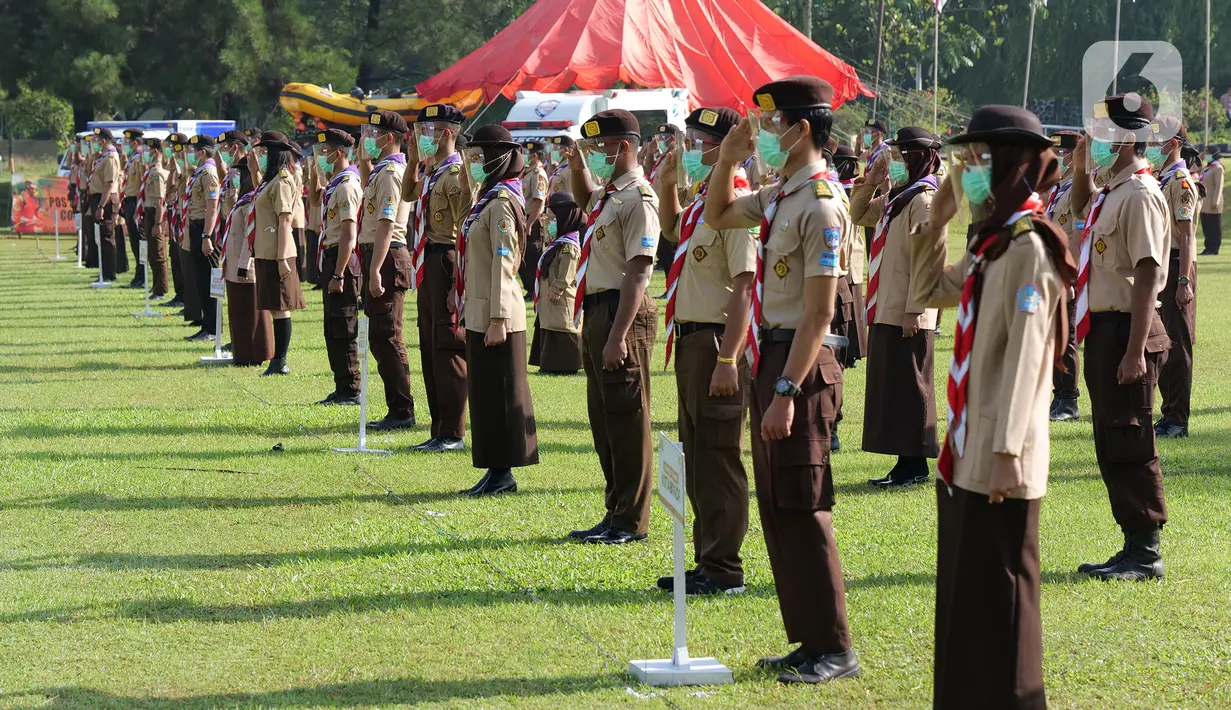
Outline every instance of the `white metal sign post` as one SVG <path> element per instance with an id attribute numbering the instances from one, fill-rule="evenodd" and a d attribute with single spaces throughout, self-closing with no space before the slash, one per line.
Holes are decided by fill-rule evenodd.
<path id="1" fill-rule="evenodd" d="M 361 369 L 360 399 L 359 416 L 360 417 L 358 448 L 333 448 L 335 452 L 349 453 L 392 454 L 389 450 L 370 449 L 366 447 L 368 372 L 368 351 L 369 321 L 366 316 L 360 315 L 358 319 L 357 353 Z"/>
<path id="2" fill-rule="evenodd" d="M 210 294 L 215 303 L 215 323 L 214 352 L 213 356 L 204 356 L 200 358 L 201 365 L 224 365 L 233 363 L 233 358 L 231 354 L 222 352 L 222 310 L 224 302 L 225 286 L 222 268 L 212 268 L 210 274 Z"/>
<path id="3" fill-rule="evenodd" d="M 94 223 L 94 234 L 96 245 L 96 252 L 98 260 L 99 270 L 99 274 L 98 281 L 90 284 L 90 288 L 109 288 L 113 285 L 105 280 L 103 269 L 103 256 L 101 252 L 101 229 L 99 224 Z"/>
<path id="4" fill-rule="evenodd" d="M 85 236 L 82 224 L 81 213 L 74 213 L 74 226 L 77 236 L 77 268 L 85 268 L 83 261 L 83 257 L 85 249 Z"/>
<path id="5" fill-rule="evenodd" d="M 136 317 L 163 317 L 164 313 L 152 311 L 150 307 L 150 284 L 148 260 L 148 242 L 143 240 L 139 242 L 139 262 L 143 269 L 145 276 L 144 294 L 145 304 L 145 308 L 143 312 L 138 312 L 131 314 Z"/>
<path id="6" fill-rule="evenodd" d="M 641 681 L 652 686 L 709 685 L 731 684 L 734 680 L 731 671 L 714 657 L 690 658 L 686 643 L 685 538 L 685 458 L 680 445 L 659 433 L 658 500 L 673 518 L 674 598 L 674 650 L 672 659 L 635 660 L 630 663 L 629 673 Z"/>
<path id="7" fill-rule="evenodd" d="M 62 261 L 67 259 L 61 255 L 60 248 L 60 233 L 58 217 L 60 208 L 53 206 L 53 219 L 55 239 L 55 246 L 56 252 L 54 257 L 50 258 L 51 261 Z"/>

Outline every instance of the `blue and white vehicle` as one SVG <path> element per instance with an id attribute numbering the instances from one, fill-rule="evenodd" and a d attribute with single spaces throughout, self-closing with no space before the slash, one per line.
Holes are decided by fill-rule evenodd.
<path id="1" fill-rule="evenodd" d="M 514 104 L 502 125 L 510 131 L 514 140 L 520 142 L 532 139 L 542 140 L 558 135 L 568 135 L 576 139 L 581 139 L 581 126 L 597 112 L 612 109 L 626 109 L 638 118 L 644 139 L 653 136 L 659 125 L 670 124 L 684 130 L 686 117 L 689 113 L 689 91 L 681 88 L 660 89 L 617 89 L 602 91 L 575 91 L 564 93 L 543 93 L 532 91 L 516 92 Z"/>
<path id="2" fill-rule="evenodd" d="M 215 138 L 222 133 L 236 128 L 236 122 L 228 120 L 140 120 L 124 121 L 92 121 L 87 123 L 87 131 L 78 133 L 77 137 L 82 137 L 92 135 L 93 130 L 100 127 L 109 129 L 118 140 L 124 130 L 139 128 L 149 137 L 165 138 L 172 133 L 177 132 L 190 136 L 200 134 L 207 135 Z M 69 177 L 69 167 L 66 154 L 61 156 L 57 177 Z"/>

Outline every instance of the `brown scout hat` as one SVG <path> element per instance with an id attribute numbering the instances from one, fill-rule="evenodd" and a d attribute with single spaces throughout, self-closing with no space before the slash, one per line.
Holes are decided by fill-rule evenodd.
<path id="1" fill-rule="evenodd" d="M 465 115 L 459 110 L 453 106 L 446 104 L 434 104 L 426 107 L 420 111 L 416 118 L 416 123 L 435 122 L 444 122 L 458 124 L 464 123 Z"/>
<path id="2" fill-rule="evenodd" d="M 924 128 L 912 126 L 900 128 L 894 139 L 886 141 L 886 145 L 895 146 L 902 150 L 919 150 L 938 149 L 942 146 L 939 138 Z"/>
<path id="3" fill-rule="evenodd" d="M 740 122 L 740 115 L 730 108 L 697 108 L 685 119 L 685 123 L 688 128 L 696 130 L 721 139 Z"/>
<path id="4" fill-rule="evenodd" d="M 887 135 L 888 131 L 886 123 L 882 120 L 876 119 L 869 119 L 864 123 L 864 128 L 874 130 L 879 132 L 883 135 Z"/>
<path id="5" fill-rule="evenodd" d="M 407 133 L 409 129 L 405 119 L 399 114 L 395 112 L 387 110 L 377 110 L 369 114 L 368 119 L 368 125 L 384 131 L 394 133 L 400 135 Z"/>
<path id="6" fill-rule="evenodd" d="M 339 129 L 330 128 L 316 134 L 315 143 L 338 146 L 351 147 L 355 145 L 356 141 L 351 135 Z"/>
<path id="7" fill-rule="evenodd" d="M 260 139 L 256 145 L 260 147 L 272 148 L 277 148 L 288 151 L 294 149 L 293 145 L 282 132 L 274 131 L 266 131 L 261 134 Z"/>
<path id="8" fill-rule="evenodd" d="M 246 131 L 234 130 L 230 130 L 218 135 L 217 143 L 226 143 L 242 145 L 246 147 L 251 144 L 250 137 Z"/>
<path id="9" fill-rule="evenodd" d="M 1040 121 L 1034 113 L 1016 106 L 1000 105 L 989 105 L 977 109 L 973 114 L 966 132 L 952 137 L 947 141 L 951 146 L 972 143 L 985 143 L 995 145 L 1022 145 L 1040 148 L 1053 147 L 1053 141 L 1044 132 Z"/>
<path id="10" fill-rule="evenodd" d="M 753 97 L 755 105 L 763 111 L 792 110 L 815 108 L 830 108 L 834 93 L 832 85 L 817 77 L 805 75 L 797 75 L 764 84 L 756 90 Z"/>
<path id="11" fill-rule="evenodd" d="M 513 140 L 509 131 L 502 126 L 495 124 L 481 126 L 474 134 L 469 143 L 470 148 L 486 147 L 520 149 L 521 145 Z"/>
<path id="12" fill-rule="evenodd" d="M 123 132 L 124 137 L 131 140 L 140 140 L 144 135 L 143 129 L 135 128 L 125 129 Z"/>
<path id="13" fill-rule="evenodd" d="M 612 109 L 596 113 L 590 120 L 583 123 L 581 130 L 583 139 L 640 137 L 640 127 L 638 119 L 631 112 L 621 109 Z"/>
<path id="14" fill-rule="evenodd" d="M 112 132 L 108 128 L 102 127 L 96 127 L 93 131 L 95 137 L 102 138 L 109 141 L 114 140 Z"/>

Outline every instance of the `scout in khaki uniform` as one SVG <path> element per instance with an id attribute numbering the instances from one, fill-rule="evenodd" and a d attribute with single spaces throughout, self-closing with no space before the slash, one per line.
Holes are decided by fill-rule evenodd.
<path id="1" fill-rule="evenodd" d="M 585 216 L 569 192 L 555 192 L 548 199 L 548 209 L 544 219 L 547 245 L 537 264 L 533 303 L 536 315 L 528 363 L 544 374 L 574 374 L 583 368 L 581 327 L 573 318 L 573 306 L 576 296 L 581 234 L 585 227 Z"/>
<path id="2" fill-rule="evenodd" d="M 748 527 L 748 485 L 741 452 L 746 419 L 745 396 L 749 389 L 750 367 L 744 354 L 757 252 L 756 238 L 748 229 L 712 230 L 702 219 L 710 172 L 719 159 L 719 143 L 741 119 L 734 110 L 700 108 L 688 115 L 680 158 L 671 153 L 662 166 L 656 186 L 659 196 L 659 216 L 665 237 L 676 245 L 667 278 L 666 320 L 668 331 L 667 357 L 675 357 L 679 430 L 686 461 L 686 490 L 694 511 L 693 534 L 696 567 L 686 578 L 687 594 L 739 594 L 746 590 L 740 552 Z M 679 160 L 692 186 L 693 201 L 685 208 L 679 203 Z M 746 177 L 741 169 L 735 176 L 737 198 L 750 193 Z M 673 576 L 660 578 L 659 588 L 673 589 Z"/>
<path id="3" fill-rule="evenodd" d="M 124 185 L 122 193 L 123 198 L 121 212 L 135 266 L 134 277 L 129 284 L 129 288 L 143 288 L 145 281 L 145 270 L 139 259 L 139 246 L 141 239 L 141 233 L 138 227 L 138 198 L 145 169 L 146 156 L 144 154 L 143 131 L 139 129 L 125 129 L 124 157 L 126 161 Z M 116 253 L 118 258 L 123 249 Z"/>
<path id="4" fill-rule="evenodd" d="M 187 211 L 188 196 L 187 189 L 194 168 L 189 164 L 188 157 L 192 152 L 189 143 L 190 138 L 184 134 L 173 135 L 174 165 L 172 190 L 169 200 L 173 203 L 172 230 L 173 246 L 178 262 L 183 290 L 179 292 L 185 305 L 182 314 L 187 325 L 203 329 L 203 305 L 201 301 L 196 269 L 192 258 L 190 234 Z"/>
<path id="5" fill-rule="evenodd" d="M 527 294 L 526 300 L 532 300 L 534 289 L 536 268 L 543 251 L 543 240 L 539 218 L 543 213 L 549 193 L 549 181 L 544 165 L 546 160 L 547 148 L 543 141 L 531 140 L 524 144 L 529 160 L 525 168 L 521 186 L 526 203 L 526 213 L 527 223 L 530 227 L 528 242 L 518 274 Z"/>
<path id="6" fill-rule="evenodd" d="M 762 111 L 759 135 L 747 119 L 731 131 L 722 142 L 718 162 L 709 179 L 704 218 L 710 230 L 759 228 L 760 251 L 748 343 L 753 356 L 753 378 L 750 388 L 752 444 L 758 506 L 788 641 L 801 645 L 784 656 L 761 659 L 760 666 L 781 669 L 780 682 L 818 683 L 861 674 L 846 619 L 844 584 L 831 519 L 834 494 L 829 448 L 830 430 L 841 397 L 842 371 L 834 348 L 825 343 L 826 331 L 833 318 L 839 280 L 845 278 L 848 266 L 842 263 L 843 245 L 853 230 L 841 185 L 829 182 L 823 152 L 832 124 L 832 85 L 812 76 L 794 76 L 764 85 L 755 91 L 752 102 Z M 756 147 L 762 160 L 781 174 L 782 182 L 743 197 L 735 197 L 733 180 L 736 167 L 750 157 Z"/>
<path id="7" fill-rule="evenodd" d="M 94 138 L 97 143 L 99 154 L 92 162 L 87 186 L 89 215 L 91 219 L 86 236 L 90 240 L 94 239 L 94 224 L 99 225 L 100 242 L 99 257 L 102 261 L 102 277 L 108 281 L 116 281 L 117 265 L 115 232 L 120 182 L 122 178 L 120 158 L 114 145 L 112 133 L 107 128 L 94 128 Z"/>
<path id="8" fill-rule="evenodd" d="M 334 377 L 334 391 L 318 404 L 326 405 L 359 405 L 361 381 L 357 350 L 359 271 L 352 258 L 356 248 L 359 217 L 363 200 L 363 191 L 358 169 L 350 164 L 347 154 L 355 144 L 354 138 L 341 130 L 329 129 L 317 134 L 314 149 L 316 168 L 328 181 L 321 199 L 322 215 L 318 218 L 322 226 L 316 267 L 323 279 L 324 338 L 331 371 Z"/>
<path id="9" fill-rule="evenodd" d="M 478 202 L 464 222 L 459 237 L 456 293 L 465 328 L 467 362 L 469 366 L 468 391 L 472 431 L 472 465 L 487 470 L 478 483 L 464 493 L 477 497 L 518 491 L 511 469 L 539 463 L 533 403 L 526 373 L 526 308 L 515 272 L 528 237 L 520 179 L 524 167 L 520 147 L 503 126 L 487 125 L 477 130 L 467 149 L 471 154 L 470 165 L 483 165 L 484 175 Z"/>
<path id="10" fill-rule="evenodd" d="M 147 243 L 147 255 L 152 276 L 151 297 L 160 298 L 168 294 L 167 229 L 165 214 L 165 205 L 171 172 L 164 167 L 164 143 L 158 139 L 147 139 L 147 166 L 140 181 L 139 198 L 141 209 L 141 220 L 142 237 Z"/>
<path id="11" fill-rule="evenodd" d="M 457 145 L 464 114 L 452 106 L 439 104 L 425 107 L 416 119 L 416 144 L 410 153 L 416 170 L 407 170 L 401 184 L 401 198 L 413 207 L 410 231 L 412 276 L 417 294 L 417 320 L 420 354 L 431 425 L 428 439 L 415 447 L 416 452 L 431 453 L 462 450 L 464 446 L 467 382 L 464 331 L 454 327 L 456 319 L 450 299 L 454 279 L 458 230 L 474 205 L 473 180 L 463 173 L 464 168 Z"/>
<path id="12" fill-rule="evenodd" d="M 1143 157 L 1153 116 L 1152 105 L 1133 94 L 1132 109 L 1121 94 L 1094 105 L 1095 120 L 1089 136 L 1077 149 L 1073 201 L 1089 205 L 1081 248 L 1077 289 L 1077 339 L 1085 344 L 1085 380 L 1091 403 L 1096 456 L 1116 521 L 1124 534 L 1124 548 L 1102 564 L 1082 564 L 1078 570 L 1101 579 L 1137 580 L 1163 576 L 1164 568 L 1159 550 L 1161 529 L 1167 519 L 1162 473 L 1151 422 L 1155 384 L 1170 341 L 1158 313 L 1158 295 L 1166 283 L 1169 245 L 1167 202 Z M 1097 192 L 1087 170 L 1087 141 L 1089 158 L 1110 172 L 1107 184 Z"/>
<path id="13" fill-rule="evenodd" d="M 581 243 L 577 296 L 573 307 L 575 321 L 585 312 L 582 335 L 589 421 L 604 477 L 606 514 L 594 528 L 569 532 L 571 538 L 599 544 L 622 544 L 646 539 L 653 486 L 653 441 L 650 429 L 650 360 L 657 329 L 657 312 L 647 290 L 660 231 L 656 196 L 637 163 L 640 129 L 636 116 L 625 110 L 601 111 L 582 125 L 584 155 L 569 155 L 573 195 L 585 195 L 587 222 Z"/>
<path id="14" fill-rule="evenodd" d="M 363 282 L 367 290 L 364 300 L 364 310 L 369 319 L 369 346 L 384 384 L 388 412 L 385 417 L 368 425 L 377 430 L 407 429 L 415 426 L 414 401 L 410 390 L 408 358 L 402 335 L 402 320 L 405 292 L 412 284 L 412 267 L 406 241 L 406 226 L 412 206 L 402 198 L 402 185 L 406 168 L 406 157 L 401 151 L 402 137 L 409 131 L 405 119 L 393 111 L 381 110 L 370 114 L 362 132 L 363 148 L 366 155 L 377 162 L 372 168 L 364 189 L 358 241 Z"/>
<path id="15" fill-rule="evenodd" d="M 216 142 L 215 163 L 223 171 L 221 184 L 220 213 L 224 220 L 231 212 L 241 195 L 241 181 L 237 166 L 245 162 L 252 143 L 246 133 L 238 130 L 231 130 L 219 135 Z"/>
<path id="16" fill-rule="evenodd" d="M 232 345 L 233 365 L 243 367 L 260 365 L 273 357 L 274 345 L 270 312 L 257 309 L 255 266 L 251 244 L 248 238 L 248 218 L 254 208 L 255 193 L 247 161 L 232 161 L 232 178 L 239 181 L 234 190 L 240 194 L 224 219 L 220 234 L 221 249 L 225 254 L 223 266 L 226 290 L 227 320 Z M 235 141 L 234 136 L 223 135 Z"/>
<path id="17" fill-rule="evenodd" d="M 927 459 L 939 455 L 934 386 L 934 343 L 937 312 L 911 299 L 911 229 L 929 220 L 931 203 L 937 187 L 936 172 L 940 165 L 940 139 L 920 127 L 908 127 L 900 129 L 867 171 L 864 184 L 855 186 L 851 194 L 851 216 L 856 224 L 874 229 L 869 248 L 869 276 L 866 303 L 869 332 L 862 449 L 871 452 L 896 456 L 898 460 L 886 476 L 868 481 L 874 486 L 889 487 L 926 483 L 929 479 Z"/>
<path id="18" fill-rule="evenodd" d="M 184 315 L 186 321 L 189 310 L 187 303 L 187 286 L 183 275 L 180 255 L 178 222 L 182 199 L 182 190 L 179 183 L 179 177 L 183 172 L 182 166 L 184 158 L 182 143 L 187 143 L 188 137 L 181 133 L 171 133 L 163 143 L 164 165 L 169 173 L 165 199 L 164 222 L 168 237 L 168 259 L 174 292 L 172 300 L 163 305 L 170 307 L 179 307 L 183 310 L 178 315 Z M 195 318 L 199 320 L 199 307 Z"/>
<path id="19" fill-rule="evenodd" d="M 1208 162 L 1201 172 L 1201 178 L 1206 194 L 1201 206 L 1201 223 L 1203 235 L 1203 250 L 1200 255 L 1218 255 L 1222 239 L 1222 217 L 1224 201 L 1225 168 L 1221 161 L 1222 156 L 1217 148 L 1211 148 Z"/>
<path id="20" fill-rule="evenodd" d="M 1041 500 L 1046 491 L 1049 461 L 1049 374 L 1067 336 L 1065 300 L 1076 269 L 1066 247 L 1064 231 L 1044 215 L 1043 189 L 1059 180 L 1060 168 L 1037 116 L 1021 108 L 989 105 L 974 112 L 968 131 L 950 140 L 963 148 L 964 169 L 942 187 L 933 202 L 934 218 L 957 213 L 954 181 L 960 181 L 974 208 L 987 216 L 975 225 L 967 254 L 947 268 L 945 232 L 925 225 L 912 240 L 912 298 L 933 307 L 957 307 L 968 317 L 957 325 L 948 389 L 950 424 L 939 468 L 937 495 L 939 519 L 933 707 L 939 710 L 974 708 L 1033 710 L 1046 707 L 1043 678 L 1038 529 Z"/>
<path id="21" fill-rule="evenodd" d="M 1165 361 L 1160 368 L 1158 382 L 1162 417 L 1155 425 L 1156 436 L 1164 438 L 1186 437 L 1188 433 L 1193 373 L 1193 344 L 1195 337 L 1195 280 L 1196 232 L 1194 219 L 1201 202 L 1197 181 L 1189 171 L 1181 153 L 1181 148 L 1187 141 L 1187 131 L 1182 122 L 1172 117 L 1162 117 L 1154 124 L 1159 132 L 1160 144 L 1147 147 L 1147 156 L 1156 173 L 1168 207 L 1167 220 L 1170 248 L 1166 284 L 1160 294 L 1162 320 L 1172 344 Z"/>
<path id="22" fill-rule="evenodd" d="M 286 359 L 292 335 L 291 311 L 306 308 L 296 265 L 296 247 L 293 226 L 293 216 L 297 204 L 302 205 L 301 188 L 294 174 L 298 158 L 298 148 L 289 142 L 282 133 L 270 131 L 263 134 L 258 146 L 264 149 L 265 172 L 254 200 L 255 218 L 249 238 L 253 243 L 254 266 L 256 279 L 257 309 L 270 312 L 273 319 L 274 353 L 263 376 L 284 375 L 290 372 Z"/>
<path id="23" fill-rule="evenodd" d="M 861 158 L 865 164 L 865 175 L 872 167 L 876 160 L 888 147 L 885 143 L 885 137 L 888 132 L 887 126 L 883 120 L 869 119 L 865 124 L 860 134 Z"/>
<path id="24" fill-rule="evenodd" d="M 192 341 L 211 341 L 215 339 L 217 301 L 210 294 L 211 271 L 218 263 L 213 241 L 217 227 L 218 205 L 221 187 L 219 175 L 213 157 L 215 143 L 212 137 L 205 135 L 194 135 L 189 142 L 188 166 L 192 171 L 186 190 L 188 235 L 191 246 L 189 263 L 194 274 L 198 297 L 202 306 L 202 328 L 200 332 L 185 339 Z"/>
<path id="25" fill-rule="evenodd" d="M 549 151 L 552 165 L 548 178 L 548 196 L 560 192 L 571 192 L 571 188 L 568 155 L 575 146 L 575 141 L 568 135 L 552 136 L 549 140 L 550 147 Z"/>
<path id="26" fill-rule="evenodd" d="M 1066 235 L 1072 260 L 1076 263 L 1080 256 L 1081 236 L 1084 229 L 1084 212 L 1072 202 L 1072 189 L 1074 174 L 1074 152 L 1072 146 L 1080 134 L 1068 130 L 1055 133 L 1056 140 L 1071 147 L 1056 146 L 1055 151 L 1060 157 L 1063 173 L 1060 181 L 1050 190 L 1045 201 L 1045 211 L 1049 218 L 1055 222 Z M 1067 298 L 1068 311 L 1066 319 L 1070 329 L 1063 352 L 1053 373 L 1053 398 L 1049 414 L 1050 421 L 1069 421 L 1079 418 L 1078 400 L 1080 395 L 1078 383 L 1079 361 L 1076 344 L 1076 298 Z"/>

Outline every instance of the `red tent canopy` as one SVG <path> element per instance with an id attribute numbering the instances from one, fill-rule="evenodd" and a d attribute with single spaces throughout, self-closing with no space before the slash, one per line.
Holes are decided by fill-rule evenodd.
<path id="1" fill-rule="evenodd" d="M 609 89 L 616 81 L 647 88 L 687 87 L 693 106 L 728 107 L 741 111 L 751 103 L 753 89 L 766 82 L 797 74 L 809 74 L 825 79 L 835 87 L 834 109 L 858 95 L 873 96 L 872 91 L 859 81 L 853 68 L 817 46 L 757 0 L 540 0 L 479 49 L 416 87 L 420 96 L 434 101 L 465 89 L 480 88 L 487 103 L 502 93 L 511 100 L 519 89 L 562 93 L 574 85 L 587 90 Z"/>

